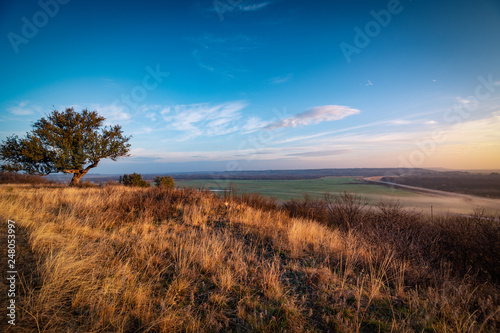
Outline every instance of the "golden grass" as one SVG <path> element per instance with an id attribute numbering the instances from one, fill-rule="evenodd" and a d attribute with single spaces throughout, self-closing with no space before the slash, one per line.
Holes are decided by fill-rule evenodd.
<path id="1" fill-rule="evenodd" d="M 495 285 L 474 283 L 466 278 L 453 278 L 445 268 L 438 270 L 419 266 L 398 256 L 393 246 L 382 243 L 377 246 L 363 234 L 329 227 L 308 219 L 290 218 L 286 212 L 277 210 L 262 211 L 240 203 L 229 203 L 209 194 L 192 190 L 145 189 L 116 186 L 101 188 L 46 188 L 14 186 L 0 186 L 0 218 L 14 220 L 29 234 L 29 245 L 37 264 L 25 268 L 24 290 L 18 299 L 21 306 L 16 331 L 81 332 L 262 331 L 338 331 L 347 332 L 410 331 L 465 332 L 494 331 L 499 328 L 498 290 Z M 415 276 L 429 277 L 416 284 Z M 27 269 L 36 273 L 28 276 Z"/>

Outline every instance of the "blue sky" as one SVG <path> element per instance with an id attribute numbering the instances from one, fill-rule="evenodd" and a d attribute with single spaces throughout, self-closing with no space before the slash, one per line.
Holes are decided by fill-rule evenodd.
<path id="1" fill-rule="evenodd" d="M 103 161 L 94 173 L 160 172 L 362 167 L 439 167 L 457 169 L 500 169 L 500 3 L 495 0 L 461 1 L 292 1 L 280 0 L 258 1 L 234 0 L 200 1 L 120 1 L 42 0 L 38 1 L 3 1 L 0 5 L 0 68 L 2 75 L 0 95 L 0 140 L 14 134 L 22 135 L 30 130 L 32 122 L 53 110 L 69 107 L 94 109 L 105 116 L 109 124 L 120 124 L 131 138 L 131 157 L 117 162 Z"/>

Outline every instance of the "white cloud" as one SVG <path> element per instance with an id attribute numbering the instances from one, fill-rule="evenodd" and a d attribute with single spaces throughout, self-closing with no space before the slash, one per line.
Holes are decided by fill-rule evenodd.
<path id="1" fill-rule="evenodd" d="M 344 128 L 336 130 L 318 133 L 310 135 L 301 136 L 293 137 L 275 142 L 278 144 L 285 144 L 298 141 L 303 141 L 336 134 L 341 133 L 347 132 L 351 132 L 356 130 L 374 127 L 379 126 L 391 126 L 397 124 L 401 125 L 406 124 L 410 124 L 410 122 L 406 120 L 402 119 L 394 119 L 392 120 L 388 120 L 378 121 L 370 123 L 349 127 Z M 425 123 L 428 124 L 433 123 L 431 122 L 433 121 Z M 413 124 L 419 124 L 418 121 Z M 418 114 L 419 117 L 421 114 Z"/>
<path id="2" fill-rule="evenodd" d="M 105 116 L 107 124 L 113 123 L 117 121 L 127 121 L 131 119 L 131 115 L 124 111 L 124 110 L 121 106 L 114 104 L 105 105 L 97 104 L 93 104 L 88 107 L 89 111 L 95 110 L 101 115 Z"/>
<path id="3" fill-rule="evenodd" d="M 100 115 L 106 117 L 105 124 L 108 125 L 113 125 L 119 122 L 125 122 L 131 120 L 131 115 L 125 111 L 123 107 L 118 104 L 107 104 L 91 103 L 82 105 L 78 104 L 66 105 L 67 106 L 59 105 L 58 110 L 65 110 L 68 108 L 72 108 L 76 111 L 79 112 L 86 109 L 89 111 L 96 111 Z"/>
<path id="4" fill-rule="evenodd" d="M 247 122 L 241 129 L 242 132 L 248 134 L 246 133 L 251 133 L 264 128 L 269 125 L 269 122 L 265 121 L 258 117 L 252 117 L 247 120 Z"/>
<path id="5" fill-rule="evenodd" d="M 315 138 L 306 138 L 309 145 L 313 145 L 317 147 L 322 147 L 334 142 L 338 145 L 344 145 L 345 148 L 354 147 L 358 150 L 383 151 L 397 151 L 408 152 L 414 149 L 420 149 L 423 142 L 438 149 L 445 149 L 449 146 L 453 146 L 478 145 L 478 146 L 496 144 L 497 146 L 500 141 L 500 134 L 498 130 L 500 123 L 500 112 L 494 112 L 488 117 L 452 125 L 448 124 L 442 124 L 439 128 L 431 130 L 428 128 L 419 128 L 406 131 L 397 130 L 395 131 L 375 131 L 371 133 L 356 133 L 340 135 L 316 135 L 322 139 L 310 140 Z"/>
<path id="6" fill-rule="evenodd" d="M 156 118 L 157 116 L 155 112 L 149 112 L 145 114 L 145 117 L 149 119 L 154 122 L 158 119 Z"/>
<path id="7" fill-rule="evenodd" d="M 263 9 L 269 5 L 270 5 L 270 2 L 260 2 L 262 3 L 246 4 L 242 4 L 237 7 L 239 10 L 244 11 L 255 11 Z"/>
<path id="8" fill-rule="evenodd" d="M 367 86 L 373 86 L 373 83 L 369 80 L 366 81 L 368 82 L 364 85 Z"/>
<path id="9" fill-rule="evenodd" d="M 206 103 L 191 104 L 170 106 L 154 105 L 143 105 L 138 108 L 144 118 L 154 122 L 161 119 L 167 123 L 163 130 L 172 130 L 188 132 L 186 136 L 181 138 L 181 141 L 202 135 L 211 136 L 215 136 L 238 132 L 245 134 L 251 133 L 265 128 L 270 122 L 255 116 L 248 117 L 244 117 L 240 111 L 249 105 L 243 101 L 229 102 L 216 104 Z"/>
<path id="10" fill-rule="evenodd" d="M 447 129 L 446 133 L 449 142 L 471 143 L 500 142 L 500 133 L 498 129 L 500 125 L 500 111 L 493 113 L 487 117 L 481 119 L 473 120 L 453 125 Z"/>
<path id="11" fill-rule="evenodd" d="M 30 105 L 29 102 L 25 101 L 21 101 L 17 106 L 15 106 L 8 108 L 8 111 L 12 114 L 18 116 L 24 116 L 33 115 L 36 113 L 41 113 L 41 108 L 38 106 Z"/>
<path id="12" fill-rule="evenodd" d="M 157 111 L 163 107 L 160 105 L 142 105 L 137 108 L 137 110 L 140 112 L 150 112 Z"/>
<path id="13" fill-rule="evenodd" d="M 392 125 L 406 125 L 411 124 L 411 122 L 407 120 L 401 119 L 395 119 L 397 120 L 392 120 L 387 122 L 387 124 Z"/>
<path id="14" fill-rule="evenodd" d="M 286 144 L 299 141 L 304 141 L 321 137 L 335 133 L 331 131 L 328 132 L 324 132 L 311 135 L 306 135 L 293 137 L 277 141 L 276 140 L 276 144 Z"/>
<path id="15" fill-rule="evenodd" d="M 346 106 L 330 105 L 326 105 L 322 106 L 318 106 L 303 112 L 296 115 L 276 122 L 268 126 L 270 128 L 291 127 L 304 126 L 308 125 L 315 124 L 325 121 L 330 121 L 339 120 L 351 115 L 360 113 L 360 110 L 354 109 Z"/>
<path id="16" fill-rule="evenodd" d="M 282 76 L 274 77 L 270 79 L 269 80 L 270 83 L 275 85 L 285 83 L 293 79 L 294 75 L 291 73 L 288 74 L 284 76 Z"/>
<path id="17" fill-rule="evenodd" d="M 466 98 L 457 97 L 457 101 L 460 103 L 466 105 L 464 104 L 469 104 L 473 102 L 472 100 L 464 99 Z"/>
<path id="18" fill-rule="evenodd" d="M 350 149 L 338 149 L 336 150 L 331 150 L 311 151 L 303 152 L 287 154 L 287 156 L 310 157 L 319 157 L 332 156 L 346 154 L 350 153 L 353 151 Z"/>
<path id="19" fill-rule="evenodd" d="M 164 121 L 168 123 L 169 128 L 175 130 L 189 132 L 185 139 L 195 137 L 201 135 L 213 136 L 222 135 L 238 131 L 240 128 L 236 123 L 242 116 L 240 111 L 246 107 L 248 103 L 241 101 L 236 101 L 213 105 L 206 103 L 183 105 L 177 105 L 173 107 L 164 108 L 161 112 Z"/>

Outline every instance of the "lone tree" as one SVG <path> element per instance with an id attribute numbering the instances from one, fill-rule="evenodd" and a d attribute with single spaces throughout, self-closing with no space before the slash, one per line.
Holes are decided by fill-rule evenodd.
<path id="1" fill-rule="evenodd" d="M 29 174 L 42 175 L 61 172 L 74 175 L 69 185 L 76 185 L 89 170 L 97 166 L 101 159 L 109 158 L 115 161 L 120 157 L 127 157 L 130 146 L 128 142 L 130 137 L 124 136 L 121 127 L 117 125 L 108 127 L 103 125 L 105 118 L 94 111 L 83 110 L 82 112 L 75 112 L 73 108 L 68 108 L 62 112 L 55 110 L 47 116 L 37 121 L 32 125 L 33 130 L 27 133 L 26 138 L 20 138 L 15 135 L 8 137 L 0 146 L 0 159 L 4 162 L 0 167 L 3 171 L 10 171 L 14 172 L 23 171 Z"/>
<path id="2" fill-rule="evenodd" d="M 124 185 L 128 186 L 145 187 L 150 187 L 149 183 L 142 179 L 142 175 L 140 174 L 135 173 L 131 174 L 126 174 L 122 177 L 121 175 L 119 178 L 119 182 Z"/>

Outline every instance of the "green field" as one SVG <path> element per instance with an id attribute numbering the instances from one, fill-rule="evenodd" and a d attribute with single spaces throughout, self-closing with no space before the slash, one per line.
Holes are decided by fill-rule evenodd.
<path id="1" fill-rule="evenodd" d="M 492 213 L 499 214 L 500 200 L 495 201 L 478 198 L 473 200 L 426 193 L 419 193 L 407 190 L 390 188 L 380 185 L 364 183 L 355 177 L 327 177 L 318 179 L 294 180 L 236 180 L 218 181 L 213 179 L 176 181 L 176 186 L 185 187 L 201 188 L 219 191 L 232 187 L 236 189 L 237 193 L 247 192 L 252 193 L 258 193 L 281 200 L 300 199 L 306 194 L 319 199 L 326 193 L 337 194 L 345 191 L 361 196 L 367 204 L 373 206 L 382 201 L 397 201 L 404 207 L 416 209 L 430 215 L 432 205 L 434 213 L 442 214 L 453 213 L 469 214 L 476 208 L 481 207 Z"/>
<path id="2" fill-rule="evenodd" d="M 321 197 L 327 192 L 334 194 L 340 193 L 344 191 L 361 195 L 368 198 L 384 197 L 389 196 L 395 199 L 405 197 L 416 196 L 416 194 L 410 191 L 395 189 L 373 184 L 368 184 L 358 180 L 354 177 L 327 177 L 318 179 L 296 180 L 223 180 L 219 181 L 211 179 L 207 180 L 198 180 L 176 181 L 176 184 L 180 187 L 187 187 L 202 188 L 213 190 L 223 190 L 232 187 L 239 192 L 259 193 L 263 195 L 270 196 L 282 200 L 288 200 L 294 198 L 303 198 L 306 193 L 313 197 Z"/>

